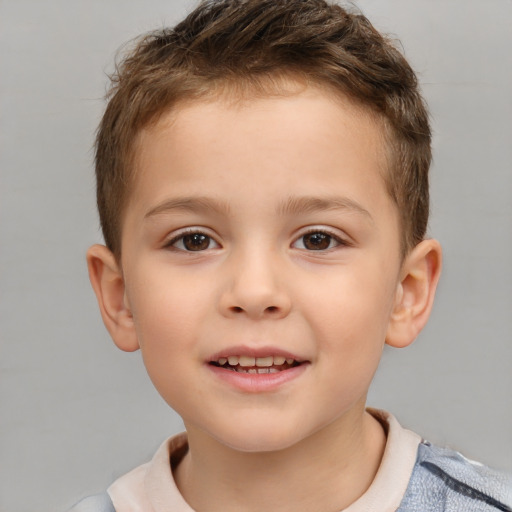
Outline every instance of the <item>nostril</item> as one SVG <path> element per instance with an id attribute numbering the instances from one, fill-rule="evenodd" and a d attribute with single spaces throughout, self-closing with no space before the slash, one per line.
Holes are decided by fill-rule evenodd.
<path id="1" fill-rule="evenodd" d="M 265 308 L 265 312 L 268 313 L 274 313 L 278 311 L 279 309 L 278 307 L 274 306 L 269 306 Z M 243 308 L 239 306 L 232 306 L 231 309 L 234 313 L 240 313 L 244 312 L 244 308 Z"/>

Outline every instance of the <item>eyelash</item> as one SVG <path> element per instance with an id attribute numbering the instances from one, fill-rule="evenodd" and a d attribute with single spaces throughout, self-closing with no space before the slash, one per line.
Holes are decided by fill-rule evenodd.
<path id="1" fill-rule="evenodd" d="M 174 250 L 189 253 L 198 252 L 202 252 L 209 249 L 220 247 L 220 244 L 211 236 L 202 230 L 192 228 L 181 232 L 165 243 L 164 248 L 168 248 Z M 295 247 L 295 248 L 309 252 L 324 252 L 332 250 L 340 246 L 350 246 L 350 243 L 346 240 L 328 230 L 322 229 L 316 229 L 312 228 L 294 240 L 291 247 L 294 247 L 301 239 L 303 247 Z M 203 235 L 207 242 L 207 246 L 203 248 L 199 247 L 197 250 L 187 249 L 183 244 L 183 247 L 177 247 L 176 245 L 181 239 L 182 243 L 187 236 L 192 236 L 194 235 Z M 322 248 L 324 247 L 309 249 L 305 246 L 304 239 L 309 235 L 321 235 L 326 238 L 320 239 L 320 242 L 327 239 L 328 247 Z M 211 247 L 212 242 L 217 247 Z M 335 242 L 335 245 L 331 247 L 332 242 Z"/>
<path id="2" fill-rule="evenodd" d="M 329 246 L 330 247 L 318 249 L 308 249 L 305 247 L 298 248 L 310 252 L 326 252 L 334 249 L 340 246 L 350 246 L 349 242 L 338 235 L 328 230 L 324 229 L 312 228 L 306 232 L 296 239 L 292 245 L 295 245 L 298 241 L 302 240 L 309 235 L 314 235 L 319 234 L 329 238 Z M 330 245 L 333 241 L 337 244 L 332 247 Z"/>
<path id="3" fill-rule="evenodd" d="M 166 248 L 174 250 L 188 253 L 199 252 L 212 248 L 210 246 L 212 242 L 217 246 L 220 246 L 213 237 L 203 231 L 203 230 L 192 228 L 181 232 L 172 238 L 164 244 L 164 248 Z M 194 235 L 203 235 L 209 241 L 208 246 L 204 249 L 199 249 L 196 251 L 187 249 L 186 247 L 176 247 L 177 242 L 182 241 L 188 236 L 192 236 Z"/>

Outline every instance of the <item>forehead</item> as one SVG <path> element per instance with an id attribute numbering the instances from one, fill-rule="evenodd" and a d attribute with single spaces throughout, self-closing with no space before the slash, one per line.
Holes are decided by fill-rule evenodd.
<path id="1" fill-rule="evenodd" d="M 252 96 L 223 93 L 211 98 L 182 102 L 164 114 L 154 123 L 141 131 L 136 144 L 135 174 L 130 203 L 151 200 L 157 201 L 168 192 L 161 187 L 162 182 L 171 183 L 176 193 L 183 186 L 193 193 L 195 188 L 204 192 L 204 182 L 209 182 L 219 190 L 224 181 L 224 198 L 231 192 L 234 200 L 238 194 L 226 181 L 241 180 L 241 184 L 259 183 L 259 188 L 264 188 L 263 176 L 269 188 L 292 189 L 292 184 L 305 195 L 308 187 L 315 186 L 318 192 L 331 193 L 341 181 L 333 178 L 333 170 L 340 169 L 346 174 L 359 175 L 355 181 L 362 188 L 386 190 L 384 178 L 387 171 L 387 152 L 383 124 L 378 116 L 344 96 L 319 87 L 304 87 L 296 85 L 274 94 Z"/>
<path id="2" fill-rule="evenodd" d="M 306 86 L 298 82 L 288 81 L 265 91 L 259 89 L 252 95 L 250 89 L 224 87 L 198 99 L 183 99 L 162 114 L 154 121 L 140 131 L 135 141 L 135 163 L 140 165 L 155 138 L 166 138 L 168 142 L 175 141 L 179 147 L 189 139 L 191 134 L 197 134 L 201 141 L 196 149 L 212 141 L 234 135 L 230 131 L 233 127 L 252 137 L 245 139 L 246 146 L 256 146 L 260 141 L 257 131 L 262 127 L 272 130 L 277 143 L 282 139 L 301 136 L 323 140 L 328 144 L 335 138 L 341 127 L 346 128 L 358 139 L 358 148 L 375 156 L 383 173 L 387 170 L 386 126 L 381 116 L 365 105 L 325 86 Z M 347 135 L 346 129 L 339 140 Z M 298 143 L 296 149 L 300 151 Z"/>

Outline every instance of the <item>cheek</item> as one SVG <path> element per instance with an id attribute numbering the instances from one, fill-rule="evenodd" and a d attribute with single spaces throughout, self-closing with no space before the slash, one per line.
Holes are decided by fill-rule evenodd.
<path id="1" fill-rule="evenodd" d="M 156 389 L 168 404 L 179 409 L 180 400 L 185 398 L 183 383 L 190 377 L 190 364 L 199 360 L 197 342 L 202 324 L 201 319 L 201 303 L 188 289 L 182 289 L 178 286 L 155 284 L 151 285 L 147 283 L 136 291 L 137 301 L 133 310 L 135 325 L 143 359 L 147 372 Z"/>
<path id="2" fill-rule="evenodd" d="M 138 338 L 143 351 L 157 352 L 163 354 L 176 351 L 192 344 L 202 326 L 209 299 L 205 290 L 201 293 L 202 287 L 189 282 L 184 282 L 183 278 L 178 275 L 167 275 L 164 270 L 152 274 L 142 279 L 134 279 L 127 295 L 134 297 L 135 301 L 131 302 L 133 315 Z"/>
<path id="3" fill-rule="evenodd" d="M 321 330 L 336 332 L 346 338 L 355 340 L 366 337 L 371 338 L 385 333 L 393 306 L 396 286 L 392 279 L 386 278 L 385 270 L 363 268 L 358 273 L 350 269 L 340 271 L 338 275 L 325 280 L 323 286 L 317 282 L 318 293 L 303 296 L 303 304 L 309 303 L 311 313 L 310 318 Z"/>
<path id="4" fill-rule="evenodd" d="M 319 357 L 332 360 L 350 376 L 368 374 L 368 383 L 379 362 L 384 344 L 394 296 L 392 282 L 378 277 L 378 273 L 369 271 L 355 274 L 340 276 L 329 284 L 329 293 L 317 295 L 309 304 L 315 306 L 309 310 L 308 322 L 311 327 L 311 333 L 322 347 L 319 351 Z M 357 382 L 361 378 L 348 378 L 347 381 Z"/>

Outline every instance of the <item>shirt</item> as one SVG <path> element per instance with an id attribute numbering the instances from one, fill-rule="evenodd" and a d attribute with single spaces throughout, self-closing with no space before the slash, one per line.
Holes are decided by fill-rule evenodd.
<path id="1" fill-rule="evenodd" d="M 471 461 L 454 451 L 437 447 L 426 441 L 416 434 L 402 427 L 392 415 L 383 411 L 369 409 L 370 413 L 381 422 L 387 434 L 387 441 L 381 464 L 371 485 L 363 495 L 343 511 L 348 512 L 512 512 L 512 477 Z M 72 508 L 69 512 L 194 512 L 179 492 L 172 474 L 172 466 L 177 465 L 188 449 L 186 433 L 182 433 L 168 439 L 159 448 L 151 461 L 138 467 L 117 480 L 108 488 L 107 493 L 87 498 Z"/>

